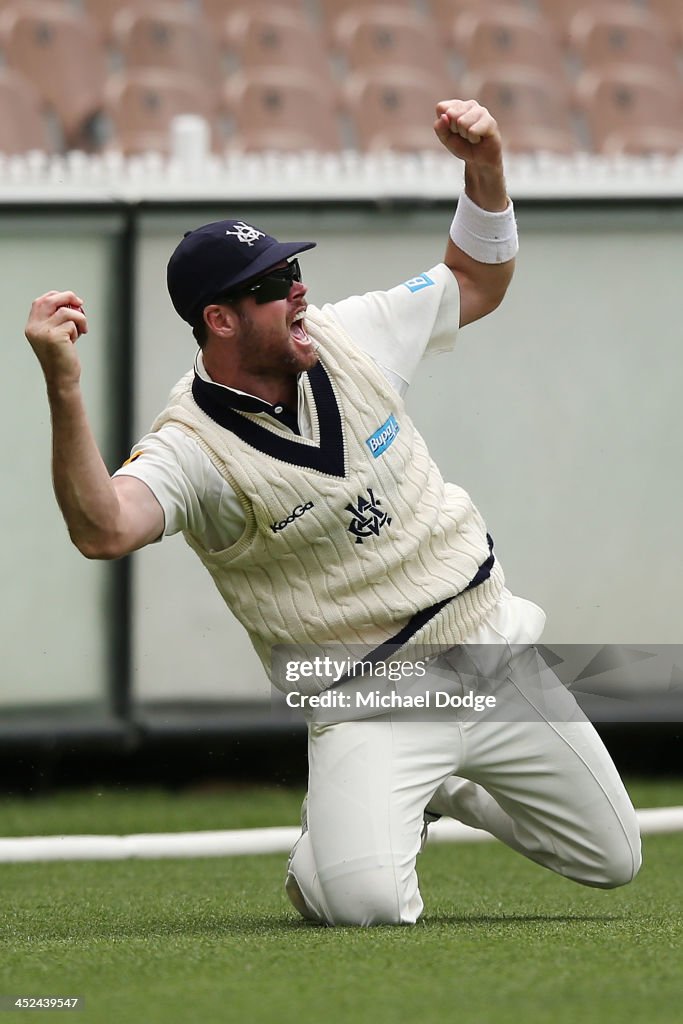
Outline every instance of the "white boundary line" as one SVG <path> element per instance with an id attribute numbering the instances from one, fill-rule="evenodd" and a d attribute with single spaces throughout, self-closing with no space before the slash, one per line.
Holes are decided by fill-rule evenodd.
<path id="1" fill-rule="evenodd" d="M 100 835 L 0 838 L 0 863 L 62 861 L 221 857 L 275 853 L 288 853 L 300 834 L 299 827 L 276 827 L 226 831 L 208 831 L 185 833 L 161 833 L 124 836 Z M 683 832 L 683 806 L 637 810 L 638 819 L 643 834 Z M 484 842 L 493 839 L 489 833 L 471 828 L 456 821 L 443 819 L 430 826 L 430 842 Z"/>

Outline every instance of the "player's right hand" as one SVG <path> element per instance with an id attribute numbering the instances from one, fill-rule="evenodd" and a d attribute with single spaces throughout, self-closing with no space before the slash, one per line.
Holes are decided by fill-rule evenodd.
<path id="1" fill-rule="evenodd" d="M 33 300 L 25 330 L 25 334 L 43 369 L 48 383 L 76 383 L 80 378 L 80 361 L 74 344 L 80 335 L 87 333 L 87 320 L 82 308 L 84 302 L 72 291 L 51 291 Z"/>

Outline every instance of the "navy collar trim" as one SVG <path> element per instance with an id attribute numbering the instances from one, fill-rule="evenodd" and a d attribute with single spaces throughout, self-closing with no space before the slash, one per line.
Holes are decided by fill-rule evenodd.
<path id="1" fill-rule="evenodd" d="M 267 412 L 277 419 L 272 406 L 258 399 L 236 394 L 205 381 L 195 372 L 192 388 L 193 398 L 200 409 L 220 426 L 232 432 L 252 448 L 289 465 L 316 470 L 343 479 L 346 475 L 344 440 L 341 414 L 329 376 L 320 361 L 307 373 L 317 413 L 320 440 L 319 445 L 313 445 L 294 436 L 286 437 L 243 415 L 243 412 Z"/>
<path id="2" fill-rule="evenodd" d="M 213 394 L 217 402 L 240 411 L 255 414 L 266 414 L 291 429 L 297 434 L 301 434 L 296 413 L 282 405 L 272 405 L 266 401 L 253 396 L 238 392 L 227 386 L 208 381 L 199 375 L 195 368 L 195 376 L 198 380 L 203 391 L 208 395 Z"/>

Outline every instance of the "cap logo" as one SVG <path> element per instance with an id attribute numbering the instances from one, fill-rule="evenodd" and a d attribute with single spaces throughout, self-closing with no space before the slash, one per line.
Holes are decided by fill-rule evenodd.
<path id="1" fill-rule="evenodd" d="M 253 227 L 242 222 L 235 223 L 236 231 L 226 230 L 226 235 L 235 235 L 240 242 L 251 246 L 261 237 L 265 237 L 265 233 L 257 230 Z"/>

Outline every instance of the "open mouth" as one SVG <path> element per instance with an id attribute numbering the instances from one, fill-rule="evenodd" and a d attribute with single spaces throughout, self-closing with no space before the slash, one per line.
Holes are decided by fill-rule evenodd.
<path id="1" fill-rule="evenodd" d="M 305 330 L 304 321 L 305 310 L 300 310 L 293 319 L 290 326 L 290 334 L 297 343 L 301 345 L 311 345 L 312 341 Z"/>

